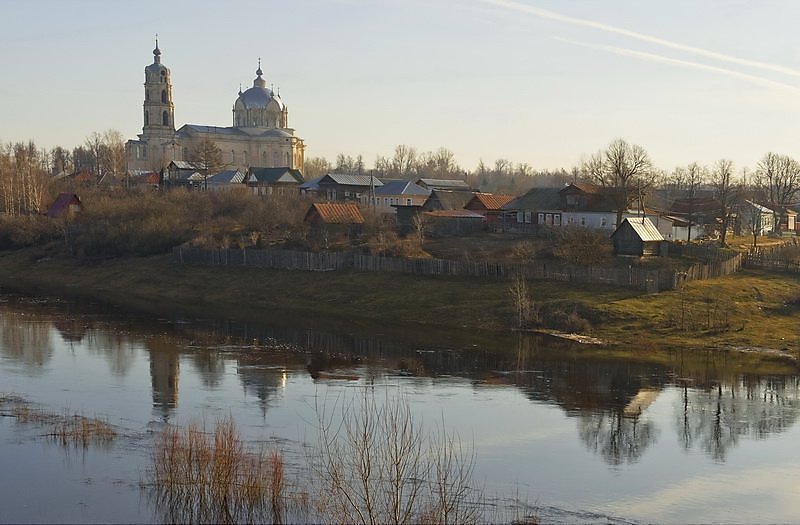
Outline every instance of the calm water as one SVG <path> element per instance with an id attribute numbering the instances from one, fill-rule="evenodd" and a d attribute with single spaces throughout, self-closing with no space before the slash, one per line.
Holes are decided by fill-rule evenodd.
<path id="1" fill-rule="evenodd" d="M 302 463 L 302 445 L 315 437 L 314 400 L 336 399 L 367 385 L 377 392 L 403 393 L 419 421 L 431 428 L 442 421 L 475 448 L 477 475 L 487 494 L 525 499 L 544 522 L 591 522 L 612 519 L 622 522 L 800 522 L 800 430 L 797 425 L 800 381 L 797 375 L 767 377 L 744 374 L 735 357 L 677 351 L 661 366 L 599 356 L 597 350 L 537 337 L 408 333 L 402 330 L 343 327 L 339 332 L 294 322 L 281 322 L 282 328 L 244 326 L 231 323 L 137 316 L 104 307 L 0 295 L 0 394 L 16 394 L 48 411 L 106 418 L 120 433 L 110 447 L 63 448 L 43 437 L 41 428 L 0 416 L 0 522 L 157 522 L 161 519 L 139 484 L 147 467 L 156 431 L 165 424 L 210 423 L 230 414 L 249 444 L 281 447 L 291 465 Z"/>

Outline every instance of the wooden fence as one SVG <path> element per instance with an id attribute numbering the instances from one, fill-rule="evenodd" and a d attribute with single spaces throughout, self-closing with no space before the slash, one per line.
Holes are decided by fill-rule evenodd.
<path id="1" fill-rule="evenodd" d="M 527 278 L 591 284 L 601 284 L 641 289 L 651 293 L 679 288 L 687 281 L 717 277 L 737 271 L 741 266 L 741 254 L 728 260 L 693 264 L 685 273 L 665 269 L 651 270 L 631 266 L 623 267 L 586 267 L 556 263 L 552 261 L 535 261 L 524 265 L 438 259 L 414 259 L 371 256 L 353 252 L 308 252 L 285 250 L 227 249 L 209 249 L 178 247 L 173 250 L 176 260 L 182 264 L 225 266 L 254 266 L 281 269 L 312 271 L 327 271 L 346 270 L 401 273 L 421 275 L 509 279 L 521 274 Z"/>
<path id="2" fill-rule="evenodd" d="M 800 273 L 800 248 L 794 243 L 775 246 L 757 247 L 751 249 L 744 258 L 744 266 L 748 268 L 759 268 L 771 271 L 777 271 L 793 273 Z"/>

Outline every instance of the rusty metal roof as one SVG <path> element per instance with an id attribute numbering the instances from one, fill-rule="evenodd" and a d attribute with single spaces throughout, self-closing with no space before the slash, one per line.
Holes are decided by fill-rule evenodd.
<path id="1" fill-rule="evenodd" d="M 361 224 L 365 221 L 356 203 L 326 202 L 322 203 L 313 203 L 306 215 L 305 220 L 307 221 L 316 216 L 323 222 L 329 224 Z"/>
<path id="2" fill-rule="evenodd" d="M 476 201 L 487 210 L 500 210 L 506 204 L 513 200 L 515 196 L 508 195 L 485 193 L 476 193 L 470 203 L 466 206 L 470 209 L 475 201 Z"/>

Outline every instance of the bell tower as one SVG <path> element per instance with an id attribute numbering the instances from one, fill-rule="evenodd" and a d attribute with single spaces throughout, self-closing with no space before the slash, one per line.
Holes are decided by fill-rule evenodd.
<path id="1" fill-rule="evenodd" d="M 158 46 L 158 40 L 156 36 L 155 48 L 153 51 L 154 59 L 153 63 L 145 67 L 145 97 L 143 107 L 143 139 L 159 137 L 173 137 L 175 129 L 170 70 L 161 63 L 161 52 Z"/>

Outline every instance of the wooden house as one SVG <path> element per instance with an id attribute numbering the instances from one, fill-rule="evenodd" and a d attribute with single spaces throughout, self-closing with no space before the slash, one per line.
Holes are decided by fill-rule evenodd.
<path id="1" fill-rule="evenodd" d="M 384 213 L 396 213 L 396 206 L 413 206 L 420 207 L 425 203 L 431 192 L 427 189 L 420 186 L 411 181 L 401 180 L 391 180 L 383 183 L 383 185 L 375 187 L 374 191 L 370 190 L 368 193 L 362 194 L 361 203 L 372 206 L 377 210 Z"/>
<path id="2" fill-rule="evenodd" d="M 46 211 L 46 215 L 51 218 L 55 218 L 62 217 L 71 218 L 82 211 L 83 207 L 81 201 L 77 195 L 73 193 L 60 193 Z"/>
<path id="3" fill-rule="evenodd" d="M 490 225 L 499 222 L 500 217 L 503 212 L 503 206 L 507 204 L 515 198 L 510 195 L 483 193 L 479 192 L 474 194 L 464 207 L 464 209 L 473 211 L 480 214 L 486 219 L 486 223 Z"/>
<path id="4" fill-rule="evenodd" d="M 363 195 L 369 195 L 373 188 L 377 188 L 383 185 L 382 181 L 376 177 L 368 175 L 356 175 L 333 173 L 328 173 L 317 182 L 317 192 L 319 196 L 329 201 L 351 201 L 360 202 Z"/>
<path id="5" fill-rule="evenodd" d="M 295 193 L 299 193 L 299 185 L 304 182 L 301 172 L 296 169 L 285 167 L 250 167 L 247 171 L 244 182 L 251 190 L 256 195 L 269 195 L 275 193 L 282 194 Z"/>
<path id="6" fill-rule="evenodd" d="M 635 218 L 625 218 L 620 225 L 611 236 L 614 248 L 614 255 L 641 256 L 656 256 L 661 254 L 661 246 L 664 241 L 664 238 L 652 222 L 647 217 L 639 217 Z"/>
<path id="7" fill-rule="evenodd" d="M 357 204 L 350 202 L 319 202 L 311 205 L 304 218 L 304 222 L 309 228 L 309 239 L 319 241 L 321 246 L 327 249 L 332 242 L 353 239 L 360 233 L 364 220 Z"/>
<path id="8" fill-rule="evenodd" d="M 414 181 L 417 185 L 422 187 L 431 191 L 436 190 L 465 191 L 471 192 L 473 190 L 466 181 L 457 179 L 443 179 L 421 178 Z"/>
<path id="9" fill-rule="evenodd" d="M 435 211 L 458 210 L 463 210 L 466 204 L 473 198 L 474 194 L 471 190 L 432 190 L 430 195 L 422 206 L 424 211 Z"/>

